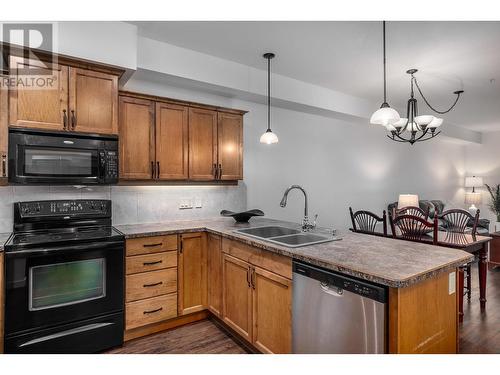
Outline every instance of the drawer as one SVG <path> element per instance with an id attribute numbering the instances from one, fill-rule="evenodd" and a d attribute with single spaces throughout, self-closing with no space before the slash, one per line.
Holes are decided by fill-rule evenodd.
<path id="1" fill-rule="evenodd" d="M 169 268 L 177 266 L 177 251 L 170 251 L 168 252 L 156 253 L 152 254 L 144 255 L 131 256 L 126 258 L 126 271 L 127 275 L 132 274 Z"/>
<path id="2" fill-rule="evenodd" d="M 151 298 L 145 300 L 128 303 L 126 305 L 126 330 L 128 330 L 149 324 L 177 317 L 177 293 Z"/>
<path id="3" fill-rule="evenodd" d="M 161 270 L 129 275 L 126 276 L 126 302 L 129 302 L 175 292 L 177 292 L 177 268 L 171 268 L 169 269 Z"/>
<path id="4" fill-rule="evenodd" d="M 126 240 L 126 255 L 129 256 L 144 254 L 148 254 L 161 252 L 168 251 L 177 250 L 177 235 L 167 235 L 165 236 L 158 236 L 148 237 L 129 239 Z"/>
<path id="5" fill-rule="evenodd" d="M 288 257 L 280 255 L 245 244 L 239 241 L 231 240 L 223 237 L 222 242 L 222 250 L 223 252 L 233 256 L 251 264 L 265 269 L 292 280 L 292 260 Z"/>

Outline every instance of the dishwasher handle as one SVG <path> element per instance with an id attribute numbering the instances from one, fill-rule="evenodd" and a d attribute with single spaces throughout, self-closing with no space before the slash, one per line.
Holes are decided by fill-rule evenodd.
<path id="1" fill-rule="evenodd" d="M 330 295 L 337 297 L 342 297 L 344 293 L 344 290 L 341 288 L 336 287 L 323 282 L 320 283 L 320 289 L 321 287 L 322 291 Z"/>

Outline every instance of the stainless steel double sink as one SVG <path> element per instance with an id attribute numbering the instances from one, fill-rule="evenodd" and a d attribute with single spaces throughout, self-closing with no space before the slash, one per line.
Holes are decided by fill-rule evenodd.
<path id="1" fill-rule="evenodd" d="M 294 248 L 327 242 L 334 241 L 340 239 L 331 235 L 319 234 L 317 233 L 303 232 L 299 230 L 280 226 L 262 226 L 264 227 L 259 227 L 235 230 L 235 232 L 241 234 L 258 239 L 274 243 L 288 247 Z"/>

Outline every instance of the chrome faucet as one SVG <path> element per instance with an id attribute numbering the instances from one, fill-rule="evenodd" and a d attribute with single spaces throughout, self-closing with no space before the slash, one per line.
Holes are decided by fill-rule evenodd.
<path id="1" fill-rule="evenodd" d="M 316 227 L 316 220 L 318 216 L 316 213 L 314 220 L 313 224 L 309 221 L 308 212 L 308 199 L 306 191 L 300 186 L 298 185 L 291 185 L 285 192 L 280 203 L 280 205 L 282 208 L 286 207 L 288 194 L 291 190 L 296 189 L 301 190 L 304 195 L 305 202 L 304 209 L 304 217 L 302 223 L 302 231 L 306 232 L 312 230 Z"/>

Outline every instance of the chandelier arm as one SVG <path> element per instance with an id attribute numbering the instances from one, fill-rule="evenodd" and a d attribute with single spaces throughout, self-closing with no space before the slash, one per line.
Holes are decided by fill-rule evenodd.
<path id="1" fill-rule="evenodd" d="M 429 102 L 422 92 L 422 91 L 415 77 L 412 77 L 414 81 L 418 91 L 424 101 L 430 109 L 439 114 L 445 114 L 449 112 L 454 108 L 463 92 L 462 90 L 454 92 L 457 96 L 454 102 L 449 109 L 442 111 L 435 109 Z"/>
<path id="2" fill-rule="evenodd" d="M 387 134 L 387 137 L 392 140 L 397 142 L 404 143 L 410 143 L 410 140 L 402 137 L 397 134 L 392 134 L 392 136 Z M 425 138 L 420 137 L 412 142 L 418 142 L 422 142 L 431 139 L 435 137 L 441 133 L 441 131 L 439 131 L 434 133 L 428 134 L 428 136 L 429 137 Z M 400 139 L 396 139 L 394 136 L 398 137 Z"/>
<path id="3" fill-rule="evenodd" d="M 421 139 L 427 134 L 428 134 L 428 129 L 426 128 L 419 137 L 415 139 L 415 141 L 419 141 Z"/>

